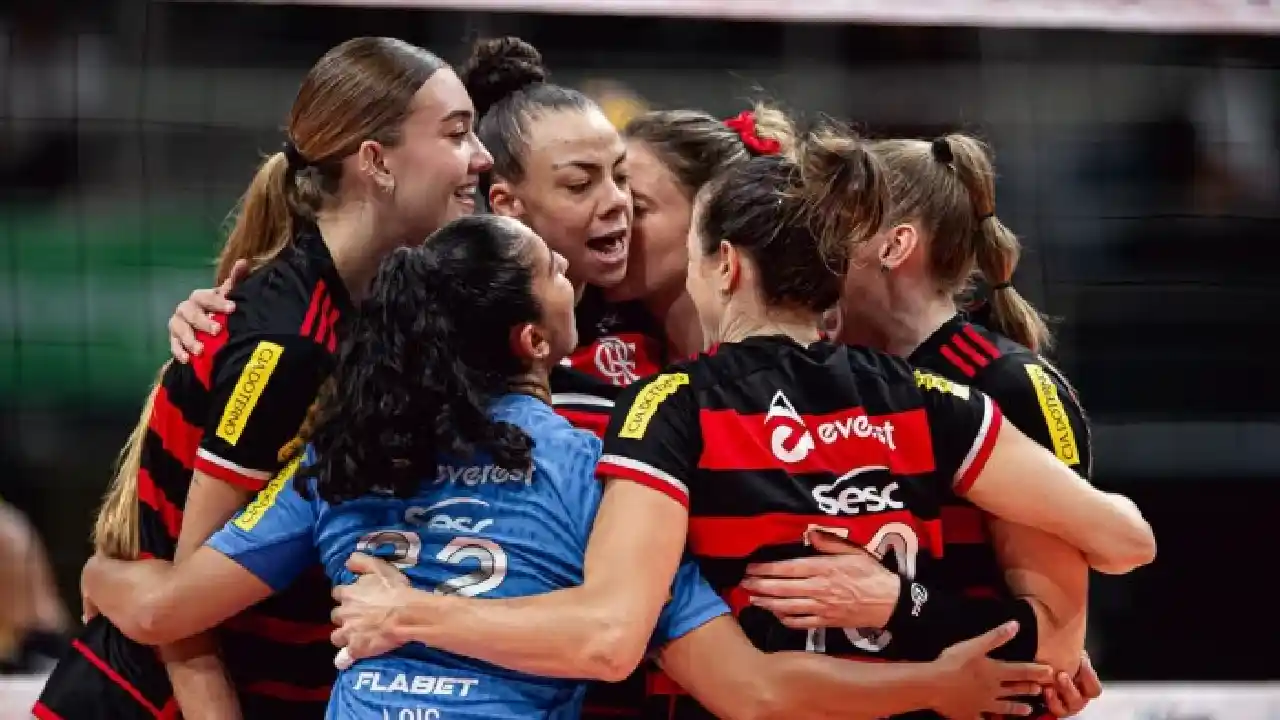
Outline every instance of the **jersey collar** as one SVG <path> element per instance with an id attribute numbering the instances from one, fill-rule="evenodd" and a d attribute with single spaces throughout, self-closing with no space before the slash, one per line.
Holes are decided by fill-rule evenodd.
<path id="1" fill-rule="evenodd" d="M 298 250 L 319 272 L 328 288 L 329 295 L 341 314 L 345 315 L 354 308 L 346 285 L 338 273 L 328 246 L 323 240 L 317 228 L 310 226 L 299 231 L 295 244 Z"/>
<path id="2" fill-rule="evenodd" d="M 958 313 L 944 323 L 935 331 L 908 356 L 907 361 L 912 364 L 921 364 L 921 359 L 937 356 L 947 341 L 957 333 L 961 331 L 968 322 L 962 314 Z"/>

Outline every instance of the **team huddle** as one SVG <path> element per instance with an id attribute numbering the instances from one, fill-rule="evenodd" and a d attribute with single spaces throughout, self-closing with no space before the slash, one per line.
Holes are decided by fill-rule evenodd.
<path id="1" fill-rule="evenodd" d="M 47 683 L 36 718 L 372 718 L 423 720 L 607 717 L 710 718 L 1069 716 L 1101 691 L 1083 648 L 1089 568 L 1120 575 L 1154 560 L 1153 532 L 1129 499 L 1092 488 L 1088 420 L 1070 383 L 1040 355 L 1051 339 L 1041 317 L 1012 286 L 1020 245 L 996 215 L 992 162 L 983 144 L 963 134 L 928 140 L 868 140 L 831 125 L 800 133 L 784 113 L 762 106 L 726 121 L 690 109 L 643 113 L 619 132 L 587 96 L 551 82 L 536 50 L 516 38 L 482 40 L 457 73 L 428 51 L 388 38 L 357 38 L 332 49 L 308 73 L 291 109 L 284 148 L 264 162 L 245 194 L 218 262 L 217 289 L 193 293 L 169 321 L 174 357 L 159 373 L 95 526 L 95 553 L 82 574 L 87 626 Z"/>

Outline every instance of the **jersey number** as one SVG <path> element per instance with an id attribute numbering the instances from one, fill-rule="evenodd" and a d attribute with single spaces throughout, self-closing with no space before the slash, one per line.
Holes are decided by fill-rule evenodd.
<path id="1" fill-rule="evenodd" d="M 896 572 L 909 580 L 915 579 L 920 542 L 914 530 L 904 523 L 893 522 L 882 525 L 864 548 L 883 561 L 889 550 L 893 552 L 897 565 Z M 892 636 L 890 632 L 871 628 L 840 628 L 854 646 L 869 652 L 880 652 L 890 643 Z M 833 628 L 815 628 L 809 630 L 806 639 L 806 652 L 825 653 L 827 649 L 827 633 Z M 847 528 L 832 528 L 814 525 L 808 529 L 819 529 L 847 539 L 850 533 Z M 804 540 L 808 544 L 807 532 Z"/>
<path id="2" fill-rule="evenodd" d="M 435 593 L 473 597 L 494 590 L 505 580 L 508 568 L 508 556 L 498 544 L 488 539 L 471 536 L 458 536 L 448 543 L 435 555 L 435 560 L 448 565 L 459 565 L 468 560 L 473 560 L 479 565 L 474 570 L 448 579 L 434 588 Z M 356 551 L 376 556 L 401 569 L 407 569 L 419 565 L 422 543 L 418 533 L 393 530 L 370 532 L 357 542 Z"/>

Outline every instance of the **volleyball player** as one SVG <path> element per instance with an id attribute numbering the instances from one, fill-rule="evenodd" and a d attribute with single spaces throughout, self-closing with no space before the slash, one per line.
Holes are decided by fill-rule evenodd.
<path id="1" fill-rule="evenodd" d="M 1150 529 L 1129 500 L 1095 490 L 1002 419 L 997 408 L 981 392 L 922 373 L 885 354 L 817 343 L 818 316 L 838 298 L 841 277 L 810 228 L 832 247 L 870 234 L 880 225 L 880 164 L 860 143 L 852 142 L 811 154 L 803 171 L 779 158 L 755 158 L 705 191 L 690 237 L 690 289 L 713 351 L 624 390 L 607 435 L 599 471 L 610 480 L 594 529 L 583 586 L 514 603 L 414 594 L 405 614 L 413 623 L 391 633 L 510 667 L 522 668 L 540 642 L 539 662 L 555 663 L 583 617 L 602 618 L 616 657 L 629 660 L 643 651 L 643 618 L 654 616 L 683 547 L 687 517 L 690 547 L 712 584 L 740 608 L 746 598 L 734 591 L 748 561 L 800 555 L 802 539 L 817 526 L 873 548 L 883 542 L 908 569 L 926 566 L 942 552 L 937 506 L 952 492 L 964 495 L 990 513 L 1051 531 L 1079 549 L 1097 569 L 1119 574 L 1149 561 L 1155 551 Z M 857 653 L 875 638 L 789 630 L 764 611 L 745 607 L 738 618 L 759 648 Z M 729 659 L 693 653 L 696 637 L 715 622 L 666 647 L 661 658 L 668 670 Z M 808 186 L 830 189 L 814 209 L 796 199 Z M 352 591 L 378 595 L 381 583 L 360 581 Z M 696 696 L 702 691 L 693 679 L 682 684 Z M 676 714 L 699 713 L 674 702 Z M 820 223 L 803 221 L 812 210 Z M 808 708 L 825 700 L 815 693 Z M 560 658 L 567 672 L 575 660 Z"/>
<path id="2" fill-rule="evenodd" d="M 932 140 L 886 140 L 872 144 L 889 171 L 892 202 L 885 231 L 857 251 L 844 291 L 840 340 L 888 349 L 950 380 L 978 387 L 998 404 L 1007 419 L 1088 481 L 1092 464 L 1089 427 L 1076 394 L 1064 376 L 1038 354 L 1050 343 L 1049 331 L 1039 313 L 1011 286 L 1019 255 L 1018 239 L 995 216 L 994 170 L 987 147 L 971 136 L 954 134 Z M 1045 698 L 1058 714 L 1075 714 L 1060 699 L 1079 696 L 1067 679 L 1083 669 L 1080 685 L 1085 698 L 1101 690 L 1082 650 L 1086 620 L 1087 566 L 1073 549 L 1052 536 L 1031 527 L 993 520 L 989 529 L 981 511 L 961 498 L 951 498 L 943 509 L 946 549 L 941 576 L 919 584 L 931 599 L 927 612 L 915 615 L 891 609 L 910 603 L 910 582 L 905 578 L 899 586 L 875 581 L 870 564 L 846 548 L 826 546 L 843 554 L 821 559 L 753 567 L 745 585 L 767 608 L 779 601 L 790 607 L 783 620 L 800 615 L 816 616 L 831 627 L 882 627 L 897 637 L 922 636 L 942 645 L 1012 619 L 1020 620 L 1019 638 L 999 651 L 1000 658 L 1044 660 L 1061 670 L 1060 691 L 1051 687 Z M 988 280 L 991 330 L 970 322 L 957 312 L 954 301 L 976 268 Z M 836 586 L 863 599 L 854 606 L 816 588 Z"/>
<path id="3" fill-rule="evenodd" d="M 327 372 L 353 298 L 361 296 L 379 260 L 397 246 L 419 242 L 445 220 L 472 212 L 478 175 L 491 161 L 471 131 L 474 109 L 458 77 L 430 52 L 390 38 L 359 38 L 339 45 L 319 60 L 302 84 L 290 114 L 286 148 L 265 160 L 246 193 L 219 263 L 219 283 L 238 259 L 250 259 L 260 267 L 233 294 L 235 313 L 215 320 L 226 327 L 190 365 L 167 366 L 144 408 L 140 423 L 130 440 L 94 532 L 98 554 L 120 558 L 152 557 L 181 559 L 193 551 L 281 467 L 281 451 L 290 443 Z M 35 711 L 39 717 L 86 718 L 169 717 L 181 706 L 185 718 L 314 717 L 327 699 L 333 676 L 327 644 L 329 606 L 325 586 L 303 580 L 288 592 L 224 624 L 220 636 L 221 666 L 210 639 L 194 638 L 154 650 L 131 642 L 104 618 L 91 620 L 72 654 L 56 668 Z"/>

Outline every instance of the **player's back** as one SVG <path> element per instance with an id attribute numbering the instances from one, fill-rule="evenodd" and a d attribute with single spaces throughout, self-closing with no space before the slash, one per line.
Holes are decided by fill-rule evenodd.
<path id="1" fill-rule="evenodd" d="M 580 584 L 586 543 L 601 491 L 593 476 L 600 441 L 588 432 L 575 429 L 543 402 L 525 395 L 508 395 L 495 403 L 493 418 L 522 428 L 534 440 L 533 469 L 507 470 L 480 456 L 467 463 L 441 462 L 436 477 L 425 481 L 416 497 L 406 500 L 365 497 L 320 510 L 315 541 L 328 574 L 336 585 L 355 580 L 344 564 L 354 549 L 395 562 L 417 588 L 445 593 L 498 598 L 534 595 Z M 363 660 L 340 674 L 329 710 L 329 717 L 492 719 L 578 717 L 584 683 L 530 676 L 413 643 L 387 656 Z"/>

